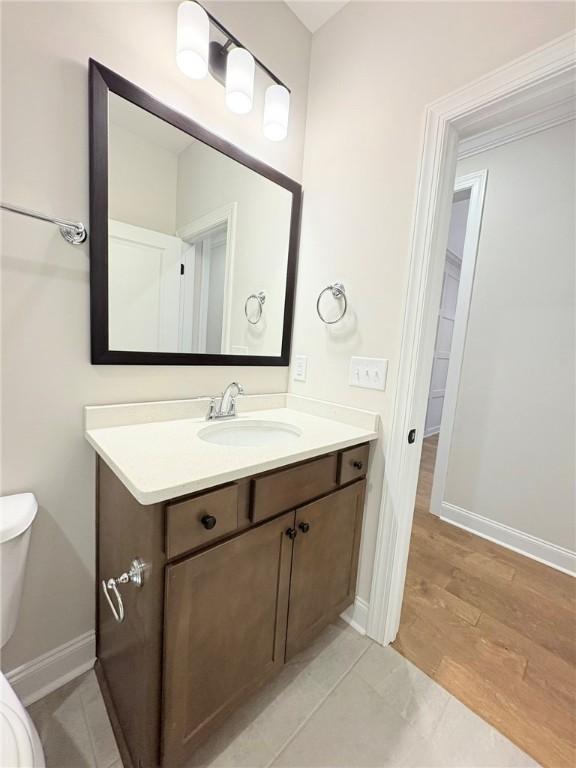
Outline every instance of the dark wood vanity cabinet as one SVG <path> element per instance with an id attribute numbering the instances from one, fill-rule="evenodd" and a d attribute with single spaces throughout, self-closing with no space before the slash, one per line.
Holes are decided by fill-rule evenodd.
<path id="1" fill-rule="evenodd" d="M 180 764 L 203 737 L 205 732 L 217 726 L 235 706 L 284 664 L 285 654 L 292 544 L 285 532 L 294 524 L 294 513 L 288 513 L 228 541 L 167 568 L 166 584 L 164 671 L 164 691 L 162 713 L 163 735 L 162 751 L 165 764 Z"/>
<path id="2" fill-rule="evenodd" d="M 190 497 L 148 506 L 139 505 L 109 468 L 98 461 L 98 563 L 97 672 L 125 764 L 137 768 L 183 766 L 199 744 L 224 721 L 228 714 L 281 668 L 285 660 L 301 650 L 354 600 L 363 512 L 368 444 L 225 485 Z M 147 564 L 142 587 L 126 584 L 119 587 L 126 610 L 123 622 L 115 621 L 100 582 L 127 570 L 133 558 L 140 558 Z M 342 472 L 351 460 L 362 465 Z"/>
<path id="3" fill-rule="evenodd" d="M 296 513 L 296 528 L 298 532 L 293 548 L 290 590 L 290 607 L 286 646 L 286 658 L 291 657 L 304 647 L 332 620 L 353 602 L 355 595 L 365 484 L 362 480 L 298 509 Z"/>

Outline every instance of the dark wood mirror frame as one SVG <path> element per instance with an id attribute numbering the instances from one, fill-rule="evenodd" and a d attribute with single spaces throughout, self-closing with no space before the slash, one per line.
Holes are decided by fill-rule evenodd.
<path id="1" fill-rule="evenodd" d="M 302 189 L 298 183 L 262 162 L 250 156 L 232 144 L 220 138 L 183 114 L 170 108 L 134 84 L 90 58 L 89 66 L 90 88 L 90 239 L 91 363 L 96 364 L 288 366 L 291 344 L 297 259 L 299 240 Z M 109 349 L 108 297 L 108 95 L 111 91 L 247 167 L 291 192 L 292 198 L 281 355 L 273 356 L 126 351 Z"/>

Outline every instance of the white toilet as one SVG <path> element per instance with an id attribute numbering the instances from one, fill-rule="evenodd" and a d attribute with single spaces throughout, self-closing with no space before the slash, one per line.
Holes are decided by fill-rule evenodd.
<path id="1" fill-rule="evenodd" d="M 13 633 L 17 619 L 22 591 L 24 573 L 28 551 L 31 529 L 37 510 L 37 501 L 32 493 L 23 493 L 0 498 L 0 587 L 1 591 L 0 604 L 0 645 L 4 646 Z M 0 673 L 0 768 L 44 768 L 45 764 L 42 746 L 34 724 L 3 674 Z"/>

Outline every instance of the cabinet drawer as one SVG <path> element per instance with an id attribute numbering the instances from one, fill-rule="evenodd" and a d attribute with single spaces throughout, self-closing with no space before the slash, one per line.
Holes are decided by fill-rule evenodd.
<path id="1" fill-rule="evenodd" d="M 343 451 L 340 455 L 338 478 L 338 483 L 341 485 L 363 477 L 367 474 L 369 454 L 369 445 L 366 444 Z"/>
<path id="2" fill-rule="evenodd" d="M 238 523 L 238 486 L 234 484 L 195 497 L 184 501 L 167 505 L 166 510 L 166 553 L 168 558 L 172 558 L 188 551 L 204 545 L 211 541 L 236 530 Z"/>
<path id="3" fill-rule="evenodd" d="M 253 492 L 252 522 L 260 521 L 283 511 L 289 510 L 329 492 L 336 487 L 337 461 L 337 454 L 332 454 L 294 467 L 273 472 L 254 479 Z"/>

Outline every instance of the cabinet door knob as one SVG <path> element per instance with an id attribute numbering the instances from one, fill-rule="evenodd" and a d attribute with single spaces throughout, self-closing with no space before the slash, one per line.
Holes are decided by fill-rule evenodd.
<path id="1" fill-rule="evenodd" d="M 363 467 L 363 462 L 361 461 L 354 461 L 353 463 L 353 467 L 358 470 L 361 470 Z"/>
<path id="2" fill-rule="evenodd" d="M 295 539 L 295 538 L 297 534 L 297 530 L 291 527 L 286 530 L 286 534 L 291 540 Z"/>
<path id="3" fill-rule="evenodd" d="M 310 524 L 307 522 L 300 522 L 298 527 L 303 533 L 307 533 L 308 532 L 310 528 Z"/>
<path id="4" fill-rule="evenodd" d="M 201 518 L 201 522 L 205 529 L 209 530 L 213 529 L 216 525 L 217 521 L 216 517 L 209 515 L 205 515 Z"/>

